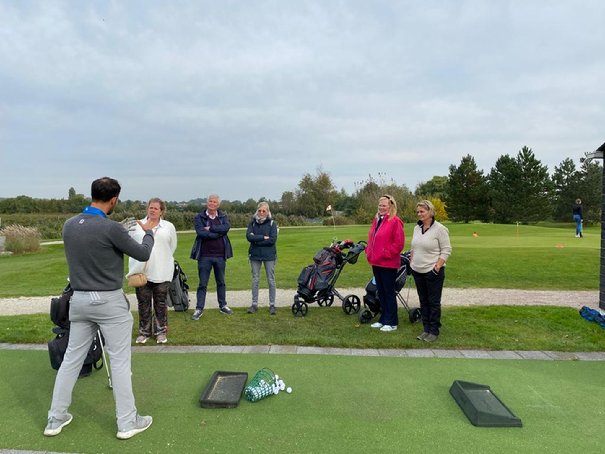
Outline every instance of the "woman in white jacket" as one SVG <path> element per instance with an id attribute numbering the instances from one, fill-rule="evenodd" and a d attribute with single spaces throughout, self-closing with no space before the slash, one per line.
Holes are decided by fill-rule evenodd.
<path id="1" fill-rule="evenodd" d="M 168 326 L 167 313 L 167 296 L 169 285 L 172 280 L 174 271 L 174 260 L 173 255 L 177 246 L 177 237 L 174 225 L 162 218 L 166 209 L 165 203 L 160 198 L 151 198 L 147 206 L 147 215 L 141 222 L 153 228 L 155 242 L 149 260 L 145 262 L 140 262 L 132 258 L 129 259 L 129 271 L 127 276 L 138 273 L 144 273 L 147 277 L 146 285 L 136 288 L 136 295 L 138 303 L 139 321 L 139 333 L 135 343 L 144 344 L 151 337 L 155 335 L 158 344 L 166 343 Z M 145 233 L 138 225 L 129 232 L 131 236 L 139 242 Z"/>

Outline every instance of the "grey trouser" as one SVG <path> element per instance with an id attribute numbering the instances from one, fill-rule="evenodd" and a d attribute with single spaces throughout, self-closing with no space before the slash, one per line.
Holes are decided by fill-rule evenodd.
<path id="1" fill-rule="evenodd" d="M 275 261 L 262 261 L 250 260 L 252 275 L 252 305 L 257 305 L 258 303 L 259 285 L 261 264 L 264 264 L 266 274 L 269 288 L 269 301 L 271 306 L 275 305 L 276 292 L 275 273 Z"/>
<path id="2" fill-rule="evenodd" d="M 93 338 L 99 328 L 105 339 L 105 348 L 109 358 L 116 412 L 118 431 L 130 430 L 136 422 L 137 411 L 132 388 L 131 371 L 131 341 L 133 320 L 128 301 L 122 290 L 104 292 L 87 292 L 75 291 L 71 299 L 69 316 L 71 322 L 68 346 L 62 363 L 56 377 L 49 417 L 62 418 L 67 412 L 72 400 L 72 392 Z"/>

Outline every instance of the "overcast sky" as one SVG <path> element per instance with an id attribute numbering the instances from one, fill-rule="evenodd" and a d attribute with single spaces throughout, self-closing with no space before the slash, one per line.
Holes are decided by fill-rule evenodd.
<path id="1" fill-rule="evenodd" d="M 214 1 L 0 1 L 0 197 L 25 196 L 66 199 L 69 187 L 88 196 L 92 179 L 108 175 L 121 181 L 122 199 L 146 200 L 153 196 L 180 201 L 218 193 L 225 199 L 279 199 L 284 191 L 294 190 L 305 173 L 315 174 L 319 167 L 330 174 L 336 187 L 352 193 L 361 180 L 382 175 L 414 190 L 418 183 L 449 172 L 449 166 L 470 153 L 486 174 L 503 154 L 515 155 L 526 144 L 551 171 L 567 156 L 575 161 L 605 142 L 605 4 L 602 0 L 438 1 L 304 1 Z"/>

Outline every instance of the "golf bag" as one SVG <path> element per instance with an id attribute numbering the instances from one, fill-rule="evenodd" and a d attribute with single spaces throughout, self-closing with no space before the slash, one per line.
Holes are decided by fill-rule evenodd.
<path id="1" fill-rule="evenodd" d="M 74 291 L 69 284 L 64 290 L 60 297 L 51 299 L 50 314 L 51 321 L 56 325 L 52 330 L 56 337 L 48 342 L 48 347 L 50 362 L 53 369 L 58 370 L 63 361 L 69 340 L 70 323 L 69 318 L 69 305 L 70 299 Z M 101 342 L 104 342 L 99 331 L 93 339 L 87 355 L 79 375 L 81 377 L 87 376 L 91 374 L 93 369 L 98 370 L 103 367 L 102 352 L 102 346 Z"/>
<path id="2" fill-rule="evenodd" d="M 189 287 L 187 283 L 187 276 L 176 260 L 174 263 L 174 269 L 173 278 L 169 286 L 167 298 L 167 303 L 169 307 L 173 307 L 176 312 L 184 312 L 188 310 L 190 302 L 188 291 Z"/>
<path id="3" fill-rule="evenodd" d="M 301 271 L 298 280 L 298 288 L 297 292 L 306 299 L 310 299 L 318 292 L 326 289 L 330 286 L 332 279 L 342 262 L 342 255 L 339 249 L 325 247 L 318 252 L 314 257 L 314 264 L 306 267 Z"/>
<path id="4" fill-rule="evenodd" d="M 309 303 L 317 302 L 321 306 L 331 306 L 336 297 L 342 301 L 342 307 L 345 313 L 350 314 L 358 311 L 360 307 L 360 298 L 355 295 L 341 295 L 334 286 L 346 264 L 355 264 L 359 256 L 365 249 L 367 243 L 363 240 L 356 243 L 349 239 L 340 241 L 334 239 L 329 247 L 325 247 L 316 253 L 313 259 L 314 263 L 304 268 L 299 275 L 297 290 L 292 307 L 292 311 L 295 316 L 305 316 L 307 312 Z"/>

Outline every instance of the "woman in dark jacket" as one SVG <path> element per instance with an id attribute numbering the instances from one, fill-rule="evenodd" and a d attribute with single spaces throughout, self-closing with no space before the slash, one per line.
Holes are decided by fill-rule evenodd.
<path id="1" fill-rule="evenodd" d="M 583 228 L 583 217 L 582 202 L 580 198 L 577 198 L 573 207 L 572 214 L 574 220 L 576 224 L 576 238 L 583 238 L 582 226 Z"/>
<path id="2" fill-rule="evenodd" d="M 275 264 L 277 256 L 276 249 L 276 245 L 278 230 L 276 223 L 272 220 L 269 205 L 265 202 L 260 202 L 257 207 L 257 210 L 247 228 L 246 237 L 250 243 L 249 250 L 249 258 L 251 266 L 252 276 L 252 303 L 247 312 L 252 314 L 257 312 L 260 274 L 261 265 L 264 264 L 266 274 L 269 288 L 269 311 L 271 315 L 276 315 L 275 300 L 276 295 L 275 272 Z"/>

